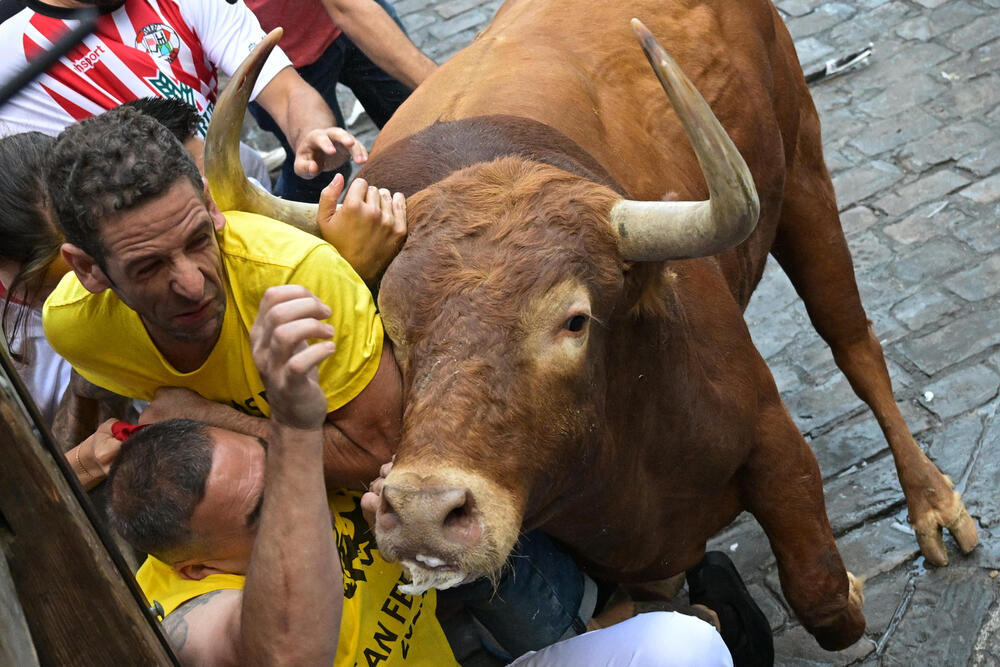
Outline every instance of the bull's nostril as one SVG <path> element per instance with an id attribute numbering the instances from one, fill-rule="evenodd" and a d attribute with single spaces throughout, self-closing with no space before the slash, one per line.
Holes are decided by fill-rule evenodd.
<path id="1" fill-rule="evenodd" d="M 442 537 L 451 542 L 470 547 L 479 541 L 482 536 L 482 527 L 476 516 L 476 506 L 473 494 L 467 489 L 463 495 L 462 502 L 453 508 L 445 517 L 442 527 Z"/>
<path id="2" fill-rule="evenodd" d="M 446 516 L 443 523 L 446 528 L 453 527 L 462 527 L 472 520 L 474 505 L 474 499 L 470 491 L 466 490 L 462 499 L 461 504 L 454 507 Z"/>

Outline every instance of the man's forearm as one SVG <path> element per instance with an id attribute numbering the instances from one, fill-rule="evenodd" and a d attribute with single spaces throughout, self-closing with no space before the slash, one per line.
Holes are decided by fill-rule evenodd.
<path id="1" fill-rule="evenodd" d="M 417 48 L 383 8 L 372 0 L 322 0 L 334 21 L 343 31 L 375 64 L 411 89 L 415 88 L 436 69 L 435 63 Z"/>
<path id="2" fill-rule="evenodd" d="M 282 128 L 291 145 L 297 148 L 303 136 L 311 130 L 330 127 L 337 125 L 334 115 L 317 91 L 310 86 L 306 85 L 296 89 L 289 94 L 287 112 L 285 124 Z"/>
<path id="3" fill-rule="evenodd" d="M 376 477 L 380 466 L 389 460 L 392 453 L 383 442 L 384 438 L 372 433 L 362 441 L 355 441 L 334 424 L 327 422 L 322 427 L 323 457 L 323 468 L 327 483 L 334 487 L 364 488 L 367 483 Z M 185 417 L 201 421 L 219 428 L 235 431 L 266 440 L 270 437 L 270 420 L 245 414 L 227 405 L 202 399 L 197 405 L 186 405 Z"/>
<path id="4" fill-rule="evenodd" d="M 332 664 L 336 652 L 342 605 L 343 583 L 327 504 L 325 483 L 318 464 L 323 454 L 323 437 L 319 429 L 303 430 L 280 425 L 272 420 L 267 431 L 269 444 L 265 474 L 265 488 L 258 535 L 255 540 L 244 591 L 242 626 L 243 657 L 246 664 Z"/>

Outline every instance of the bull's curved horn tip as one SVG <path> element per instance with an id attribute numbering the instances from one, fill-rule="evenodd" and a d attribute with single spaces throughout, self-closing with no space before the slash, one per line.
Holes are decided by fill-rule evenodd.
<path id="1" fill-rule="evenodd" d="M 630 24 L 636 36 L 642 41 L 644 41 L 652 35 L 640 19 L 634 17 L 630 20 Z"/>

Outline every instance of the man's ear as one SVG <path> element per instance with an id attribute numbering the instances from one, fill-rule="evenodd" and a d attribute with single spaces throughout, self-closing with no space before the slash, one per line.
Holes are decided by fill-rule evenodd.
<path id="1" fill-rule="evenodd" d="M 181 578 L 188 580 L 199 581 L 212 574 L 226 574 L 226 572 L 201 562 L 183 561 L 172 566 L 175 571 L 179 574 Z"/>
<path id="2" fill-rule="evenodd" d="M 226 224 L 226 219 L 212 198 L 207 181 L 203 176 L 204 190 L 204 197 L 209 214 L 213 221 L 213 226 L 216 232 L 221 232 Z"/>
<path id="3" fill-rule="evenodd" d="M 111 287 L 112 283 L 102 269 L 90 255 L 78 247 L 70 243 L 64 243 L 60 248 L 61 256 L 73 271 L 86 289 L 91 292 L 97 294 Z"/>

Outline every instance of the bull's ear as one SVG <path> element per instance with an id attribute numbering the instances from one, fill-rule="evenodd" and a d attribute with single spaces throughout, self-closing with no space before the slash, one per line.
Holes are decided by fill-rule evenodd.
<path id="1" fill-rule="evenodd" d="M 89 291 L 95 294 L 102 292 L 113 285 L 104 271 L 90 255 L 80 248 L 70 243 L 64 243 L 60 248 L 61 256 L 77 276 L 83 286 Z"/>

